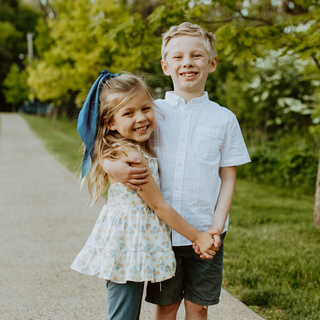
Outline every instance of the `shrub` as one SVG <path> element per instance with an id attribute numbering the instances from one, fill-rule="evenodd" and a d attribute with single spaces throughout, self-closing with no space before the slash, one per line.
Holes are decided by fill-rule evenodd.
<path id="1" fill-rule="evenodd" d="M 306 194 L 314 194 L 316 181 L 318 161 L 318 156 L 315 151 L 307 147 L 300 148 L 292 147 L 284 152 L 274 147 L 260 146 L 250 150 L 251 159 L 251 163 L 245 166 L 239 167 L 238 172 L 239 177 L 253 181 L 265 183 L 288 188 L 293 190 L 296 192 Z"/>

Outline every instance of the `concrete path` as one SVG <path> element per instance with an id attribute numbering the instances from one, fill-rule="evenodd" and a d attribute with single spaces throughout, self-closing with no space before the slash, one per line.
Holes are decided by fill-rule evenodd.
<path id="1" fill-rule="evenodd" d="M 69 267 L 73 260 L 84 244 L 103 204 L 103 200 L 95 206 L 89 207 L 86 189 L 80 192 L 78 179 L 60 163 L 48 153 L 41 143 L 33 134 L 25 122 L 19 115 L 0 113 L 0 120 L 0 269 L 0 320 L 44 319 L 71 320 L 76 319 L 85 320 L 92 319 L 97 320 L 108 319 L 107 292 L 104 281 L 96 277 L 86 276 L 73 271 Z M 240 320 L 257 320 L 261 318 L 223 289 L 221 304 L 209 308 L 209 319 Z M 153 320 L 154 306 L 144 302 L 142 307 L 141 320 Z M 178 320 L 184 319 L 184 309 L 180 308 Z"/>

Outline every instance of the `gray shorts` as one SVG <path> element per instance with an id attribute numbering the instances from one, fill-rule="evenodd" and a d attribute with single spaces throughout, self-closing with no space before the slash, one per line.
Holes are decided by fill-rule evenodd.
<path id="1" fill-rule="evenodd" d="M 221 237 L 221 246 L 215 256 L 210 260 L 202 260 L 199 255 L 195 253 L 191 246 L 187 246 L 173 247 L 177 264 L 175 277 L 160 283 L 148 283 L 146 301 L 158 305 L 168 305 L 180 301 L 184 298 L 187 300 L 197 304 L 206 306 L 211 305 L 218 304 L 221 291 L 222 278 L 223 258 L 224 238 L 226 233 L 223 233 Z"/>

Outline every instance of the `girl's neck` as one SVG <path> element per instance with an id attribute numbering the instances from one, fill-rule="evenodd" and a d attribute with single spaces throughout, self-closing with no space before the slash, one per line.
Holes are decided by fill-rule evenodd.
<path id="1" fill-rule="evenodd" d="M 139 145 L 142 150 L 147 154 L 152 157 L 154 157 L 154 156 L 151 151 L 149 146 L 148 141 L 146 141 L 142 142 L 132 141 L 133 144 Z"/>

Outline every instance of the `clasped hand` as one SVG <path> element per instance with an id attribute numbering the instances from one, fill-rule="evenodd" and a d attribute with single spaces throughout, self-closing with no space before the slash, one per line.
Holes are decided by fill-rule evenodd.
<path id="1" fill-rule="evenodd" d="M 221 245 L 221 238 L 220 240 L 221 233 L 219 229 L 211 229 L 211 228 L 206 231 L 199 234 L 199 235 L 193 244 L 193 248 L 195 252 L 196 253 L 200 255 L 200 258 L 205 259 L 212 259 L 213 257 L 219 249 Z"/>

